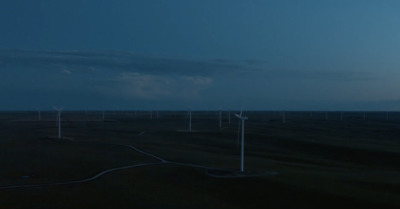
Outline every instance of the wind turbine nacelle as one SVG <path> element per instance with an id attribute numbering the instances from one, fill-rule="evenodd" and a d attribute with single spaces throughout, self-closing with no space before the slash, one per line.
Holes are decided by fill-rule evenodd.
<path id="1" fill-rule="evenodd" d="M 243 117 L 241 116 L 236 113 L 234 115 L 241 120 L 246 120 L 249 118 L 247 117 Z"/>
<path id="2" fill-rule="evenodd" d="M 52 105 L 54 109 L 58 112 L 61 112 L 63 109 L 63 107 L 58 108 L 53 105 Z"/>

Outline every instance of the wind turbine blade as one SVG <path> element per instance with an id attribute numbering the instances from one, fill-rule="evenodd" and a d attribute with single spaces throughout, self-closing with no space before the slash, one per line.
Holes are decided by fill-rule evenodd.
<path id="1" fill-rule="evenodd" d="M 242 120 L 246 120 L 249 118 L 247 117 L 241 116 L 236 113 L 235 112 L 235 116 L 239 119 Z"/>
<path id="2" fill-rule="evenodd" d="M 64 107 L 57 108 L 56 106 L 52 105 L 52 106 L 56 111 L 61 112 L 62 111 Z"/>
<path id="3" fill-rule="evenodd" d="M 242 117 L 243 108 L 242 106 L 240 113 L 240 117 Z"/>
<path id="4" fill-rule="evenodd" d="M 59 111 L 59 109 L 53 105 L 51 106 L 57 111 Z"/>

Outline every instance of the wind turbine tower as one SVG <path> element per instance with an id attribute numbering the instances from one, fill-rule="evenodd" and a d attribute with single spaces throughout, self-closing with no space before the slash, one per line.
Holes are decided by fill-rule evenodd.
<path id="1" fill-rule="evenodd" d="M 191 122 L 192 116 L 192 112 L 190 109 L 188 113 L 189 115 L 189 132 L 193 131 L 192 130 L 192 120 Z"/>
<path id="2" fill-rule="evenodd" d="M 240 114 L 241 115 L 239 115 L 235 113 L 235 115 L 240 121 L 241 119 L 241 156 L 240 171 L 243 172 L 244 172 L 244 121 L 248 119 L 248 117 L 243 117 L 242 114 L 242 110 Z"/>
<path id="3" fill-rule="evenodd" d="M 222 112 L 223 111 L 219 110 L 219 127 L 221 130 L 222 126 Z"/>
<path id="4" fill-rule="evenodd" d="M 61 139 L 61 112 L 63 108 L 58 108 L 54 106 L 53 106 L 54 108 L 57 112 L 58 129 L 58 139 Z"/>

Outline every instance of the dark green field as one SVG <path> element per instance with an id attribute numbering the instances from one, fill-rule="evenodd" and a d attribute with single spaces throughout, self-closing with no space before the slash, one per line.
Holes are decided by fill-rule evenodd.
<path id="1" fill-rule="evenodd" d="M 281 112 L 245 112 L 249 119 L 245 125 L 245 174 L 258 176 L 235 178 L 215 178 L 207 175 L 207 169 L 182 165 L 176 163 L 189 163 L 217 169 L 237 170 L 240 165 L 240 148 L 237 143 L 238 137 L 238 121 L 232 116 L 231 124 L 228 123 L 227 111 L 223 113 L 223 128 L 219 129 L 217 112 L 193 112 L 192 119 L 193 132 L 187 132 L 188 122 L 186 112 L 159 112 L 158 119 L 154 111 L 151 120 L 149 112 L 106 112 L 104 122 L 101 112 L 63 112 L 62 117 L 62 140 L 57 139 L 56 116 L 54 112 L 43 112 L 39 122 L 37 112 L 0 112 L 0 208 L 203 208 L 400 208 L 400 114 L 392 111 L 387 119 L 385 112 L 367 112 L 365 120 L 362 112 L 344 112 L 342 121 L 339 112 L 328 112 L 328 121 L 324 112 L 286 112 L 286 123 L 281 123 Z M 144 165 L 106 173 L 93 181 L 73 183 L 68 182 L 91 178 L 102 171 L 109 169 L 140 164 Z M 170 161 L 164 164 L 152 157 L 136 151 L 123 145 L 131 145 Z M 267 175 L 274 172 L 278 175 Z"/>

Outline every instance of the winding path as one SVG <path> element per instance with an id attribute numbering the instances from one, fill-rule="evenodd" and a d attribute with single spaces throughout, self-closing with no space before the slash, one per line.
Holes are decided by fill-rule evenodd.
<path id="1" fill-rule="evenodd" d="M 121 167 L 113 168 L 102 171 L 95 175 L 91 177 L 79 180 L 52 183 L 34 184 L 20 185 L 0 186 L 0 189 L 8 189 L 27 188 L 38 187 L 49 186 L 66 185 L 71 184 L 84 183 L 88 182 L 93 181 L 106 174 L 112 172 L 120 170 L 128 169 L 138 167 L 139 167 L 164 164 L 168 162 L 164 159 L 156 156 L 152 154 L 139 149 L 136 147 L 130 145 L 116 144 L 112 144 L 114 145 L 118 145 L 128 147 L 138 152 L 156 159 L 160 161 L 161 162 L 149 163 L 144 163 L 125 166 Z"/>
<path id="2" fill-rule="evenodd" d="M 0 190 L 7 189 L 31 188 L 38 187 L 65 185 L 83 183 L 93 181 L 106 174 L 109 173 L 116 171 L 139 167 L 158 165 L 165 164 L 171 164 L 173 165 L 189 167 L 205 169 L 217 169 L 215 168 L 210 167 L 194 164 L 177 162 L 169 161 L 153 154 L 142 150 L 134 146 L 130 145 L 119 144 L 107 143 L 109 144 L 122 146 L 127 147 L 136 151 L 143 154 L 158 160 L 160 162 L 135 164 L 126 166 L 113 168 L 102 171 L 91 177 L 79 180 L 60 182 L 52 183 L 34 184 L 18 185 L 0 186 Z M 239 177 L 245 177 L 248 175 L 243 175 Z"/>
<path id="3" fill-rule="evenodd" d="M 149 163 L 144 163 L 125 166 L 121 167 L 113 168 L 102 171 L 95 175 L 91 177 L 79 180 L 60 182 L 52 183 L 34 184 L 18 185 L 0 186 L 0 189 L 8 189 L 29 188 L 40 187 L 49 186 L 66 185 L 71 184 L 84 183 L 88 182 L 93 181 L 106 174 L 109 173 L 116 171 L 133 168 L 138 167 L 157 165 L 166 164 L 170 164 L 183 166 L 201 168 L 206 169 L 210 169 L 210 167 L 207 167 L 199 165 L 183 163 L 175 162 L 168 161 L 151 153 L 147 152 L 144 151 L 134 146 L 130 145 L 116 144 L 112 144 L 114 145 L 118 145 L 127 147 L 132 149 L 138 152 L 148 156 L 156 159 L 160 161 L 161 162 Z"/>
<path id="4" fill-rule="evenodd" d="M 62 182 L 52 183 L 37 184 L 27 185 L 18 185 L 4 186 L 0 187 L 0 189 L 8 189 L 27 188 L 38 187 L 49 186 L 66 185 L 71 184 L 84 183 L 89 182 L 95 180 L 104 175 L 111 172 L 120 170 L 132 168 L 137 167 L 147 166 L 154 165 L 158 165 L 163 163 L 159 162 L 157 163 L 148 163 L 138 164 L 121 167 L 105 170 L 99 173 L 92 177 L 84 179 L 79 180 Z"/>

